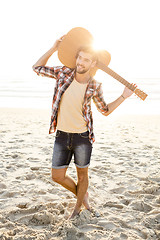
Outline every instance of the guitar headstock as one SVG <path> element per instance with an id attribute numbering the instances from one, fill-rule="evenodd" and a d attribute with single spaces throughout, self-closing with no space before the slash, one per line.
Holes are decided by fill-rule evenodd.
<path id="1" fill-rule="evenodd" d="M 148 95 L 144 92 L 141 90 L 137 88 L 134 90 L 134 92 L 135 94 L 144 101 Z"/>

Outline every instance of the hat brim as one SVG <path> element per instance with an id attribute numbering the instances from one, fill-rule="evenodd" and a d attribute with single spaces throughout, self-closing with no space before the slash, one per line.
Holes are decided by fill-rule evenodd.
<path id="1" fill-rule="evenodd" d="M 70 68 L 75 68 L 76 66 L 76 57 L 78 49 L 83 46 L 92 46 L 93 44 L 93 37 L 89 31 L 85 29 L 80 27 L 76 27 L 76 28 L 71 29 L 64 37 L 62 41 L 60 43 L 58 49 L 58 57 L 61 63 L 66 66 Z M 111 55 L 105 50 L 99 50 L 101 51 L 97 51 L 97 55 L 98 61 L 108 66 L 109 63 L 111 59 Z M 91 75 L 94 76 L 98 68 L 99 67 L 94 67 L 91 72 Z"/>

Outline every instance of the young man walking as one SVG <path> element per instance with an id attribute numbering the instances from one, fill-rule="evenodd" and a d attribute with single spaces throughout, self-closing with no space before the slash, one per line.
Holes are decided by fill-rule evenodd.
<path id="1" fill-rule="evenodd" d="M 97 108 L 103 115 L 107 116 L 112 112 L 127 98 L 132 95 L 132 91 L 125 87 L 123 93 L 114 101 L 108 104 L 105 103 L 100 83 L 93 79 L 91 72 L 96 65 L 96 60 L 97 60 L 95 52 L 89 48 L 83 47 L 77 52 L 75 69 L 71 69 L 65 66 L 59 67 L 47 67 L 46 65 L 48 60 L 54 52 L 55 53 L 58 49 L 59 43 L 62 41 L 63 37 L 55 42 L 52 48 L 43 55 L 33 66 L 33 70 L 39 75 L 50 77 L 56 79 L 56 83 L 52 106 L 52 113 L 50 127 L 50 133 L 54 132 L 57 129 L 52 161 L 52 179 L 56 182 L 62 185 L 62 186 L 75 194 L 77 198 L 76 204 L 71 217 L 72 218 L 79 214 L 83 203 L 86 209 L 90 210 L 87 188 L 88 190 L 88 168 L 90 161 L 92 149 L 92 145 L 94 141 L 93 124 L 91 108 L 91 100 L 92 98 Z M 74 162 L 76 166 L 78 182 L 76 183 L 71 177 L 66 174 L 67 169 L 70 163 L 72 156 L 74 156 Z"/>

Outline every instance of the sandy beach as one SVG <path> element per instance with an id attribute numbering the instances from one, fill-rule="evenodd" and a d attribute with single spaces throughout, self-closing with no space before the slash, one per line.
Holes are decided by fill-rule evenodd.
<path id="1" fill-rule="evenodd" d="M 5 240 L 32 240 L 36 239 L 41 240 L 97 240 L 142 239 L 155 240 L 160 239 L 160 146 L 159 142 L 160 126 L 160 116 L 143 116 L 139 115 L 131 116 L 110 115 L 107 119 L 99 114 L 94 124 L 96 138 L 96 142 L 94 143 L 91 164 L 89 168 L 89 193 L 90 203 L 93 210 L 90 212 L 84 209 L 79 216 L 72 220 L 67 220 L 73 210 L 76 199 L 73 194 L 63 188 L 51 180 L 51 163 L 54 135 L 49 135 L 48 133 L 50 118 L 50 110 L 24 109 L 14 109 L 0 108 L 0 156 L 0 239 Z M 73 160 L 67 172 L 76 180 L 76 172 Z"/>

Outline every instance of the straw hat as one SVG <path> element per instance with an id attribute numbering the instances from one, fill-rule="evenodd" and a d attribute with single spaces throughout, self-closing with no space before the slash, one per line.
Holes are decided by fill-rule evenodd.
<path id="1" fill-rule="evenodd" d="M 80 27 L 76 27 L 76 28 L 71 29 L 64 37 L 62 41 L 60 43 L 58 49 L 58 57 L 62 64 L 70 68 L 75 68 L 76 66 L 76 58 L 77 52 L 81 46 L 91 46 L 92 48 L 93 42 L 93 37 L 89 31 L 85 29 Z M 111 59 L 111 55 L 105 50 L 99 50 L 101 51 L 96 51 L 98 60 L 98 62 L 102 62 L 104 64 L 108 66 L 109 63 Z M 92 70 L 91 75 L 94 76 L 98 68 L 99 67 L 96 67 Z"/>

